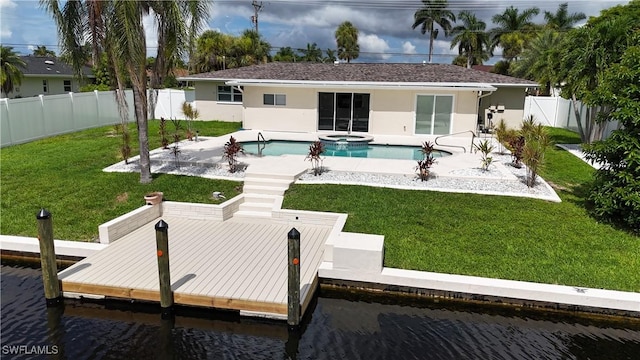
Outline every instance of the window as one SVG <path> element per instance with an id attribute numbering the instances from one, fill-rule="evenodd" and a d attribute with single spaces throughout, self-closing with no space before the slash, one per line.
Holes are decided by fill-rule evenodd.
<path id="1" fill-rule="evenodd" d="M 238 88 L 229 86 L 217 86 L 217 100 L 227 102 L 241 102 L 243 101 L 242 97 L 241 86 L 240 91 Z"/>
<path id="2" fill-rule="evenodd" d="M 418 95 L 416 105 L 416 113 L 415 134 L 431 134 L 435 135 L 450 134 L 452 114 L 453 96 L 431 95 Z"/>
<path id="3" fill-rule="evenodd" d="M 70 92 L 72 91 L 71 80 L 64 80 L 64 91 L 66 92 Z"/>
<path id="4" fill-rule="evenodd" d="M 370 94 L 362 93 L 330 93 L 320 92 L 318 100 L 318 130 L 349 131 L 368 132 L 369 126 L 370 98 Z"/>
<path id="5" fill-rule="evenodd" d="M 263 104 L 266 105 L 285 106 L 286 104 L 286 95 L 284 94 L 263 94 Z"/>
<path id="6" fill-rule="evenodd" d="M 48 93 L 48 80 L 44 79 L 45 80 L 42 80 L 43 89 L 43 93 Z"/>

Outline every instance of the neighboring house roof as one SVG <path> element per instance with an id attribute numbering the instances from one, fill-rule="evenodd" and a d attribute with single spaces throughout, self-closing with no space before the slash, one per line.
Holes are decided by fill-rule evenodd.
<path id="1" fill-rule="evenodd" d="M 328 85 L 342 85 L 405 86 L 458 87 L 483 90 L 491 86 L 504 86 L 537 87 L 537 83 L 528 80 L 470 69 L 448 64 L 369 63 L 343 63 L 335 64 L 313 63 L 287 63 L 274 62 L 263 64 L 191 75 L 178 80 L 210 80 L 225 81 L 232 84 L 247 85 L 290 84 L 305 85 L 321 84 Z"/>
<path id="2" fill-rule="evenodd" d="M 493 65 L 472 65 L 472 69 L 487 72 L 492 72 L 492 71 L 494 67 Z"/>
<path id="3" fill-rule="evenodd" d="M 59 59 L 55 57 L 21 56 L 21 59 L 25 62 L 26 66 L 23 70 L 23 74 L 27 77 L 42 76 L 52 76 L 57 77 L 62 76 L 67 77 L 71 77 L 75 75 L 73 68 Z M 89 77 L 94 77 L 93 73 L 90 67 L 86 66 L 83 69 L 83 75 Z"/>

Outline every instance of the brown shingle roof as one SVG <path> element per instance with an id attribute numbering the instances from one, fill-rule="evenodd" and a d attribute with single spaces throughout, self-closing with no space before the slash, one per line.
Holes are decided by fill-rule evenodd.
<path id="1" fill-rule="evenodd" d="M 251 80 L 318 81 L 371 82 L 426 83 L 476 83 L 498 85 L 513 85 L 520 84 L 530 86 L 536 86 L 535 82 L 523 79 L 480 71 L 447 64 L 417 64 L 395 63 L 341 63 L 337 65 L 318 63 L 285 63 L 273 62 L 269 63 L 205 73 L 190 75 L 184 78 L 191 79 Z"/>

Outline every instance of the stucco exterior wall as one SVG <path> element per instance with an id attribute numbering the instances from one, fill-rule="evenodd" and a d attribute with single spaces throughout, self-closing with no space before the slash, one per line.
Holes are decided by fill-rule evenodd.
<path id="1" fill-rule="evenodd" d="M 317 111 L 318 93 L 317 89 L 290 87 L 246 87 L 244 95 L 245 116 L 244 118 L 243 127 L 247 129 L 253 129 L 282 131 L 313 132 L 317 130 L 317 121 L 318 115 Z M 263 94 L 282 94 L 286 95 L 286 106 L 263 105 Z"/>
<path id="2" fill-rule="evenodd" d="M 23 98 L 41 95 L 56 95 L 69 93 L 64 90 L 64 80 L 71 80 L 71 92 L 77 92 L 79 88 L 78 82 L 70 76 L 68 77 L 43 77 L 29 76 L 22 79 L 21 85 L 15 86 L 14 91 L 8 94 L 7 98 L 14 98 L 21 97 Z M 43 85 L 42 83 L 46 78 L 48 85 L 47 93 L 43 92 Z"/>
<path id="3" fill-rule="evenodd" d="M 208 120 L 214 120 L 234 122 L 241 122 L 243 119 L 243 103 L 223 102 L 217 102 L 217 87 L 224 84 L 223 82 L 215 83 L 217 82 L 200 81 L 195 83 L 195 106 L 199 113 L 199 119 Z"/>
<path id="4" fill-rule="evenodd" d="M 479 110 L 479 114 L 483 120 L 484 124 L 488 124 L 486 117 L 490 106 L 499 106 L 501 105 L 505 107 L 505 111 L 498 111 L 494 112 L 492 121 L 493 125 L 497 125 L 500 120 L 504 118 L 507 127 L 516 129 L 519 128 L 522 122 L 524 114 L 524 100 L 526 95 L 525 88 L 513 87 L 504 87 L 500 88 L 490 95 L 481 99 Z"/>

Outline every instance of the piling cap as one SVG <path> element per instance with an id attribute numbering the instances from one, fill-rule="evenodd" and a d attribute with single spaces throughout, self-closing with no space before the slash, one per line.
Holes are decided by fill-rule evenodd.
<path id="1" fill-rule="evenodd" d="M 294 239 L 299 240 L 300 238 L 300 234 L 298 230 L 294 227 L 295 228 L 292 228 L 288 234 L 288 238 L 290 239 Z"/>
<path id="2" fill-rule="evenodd" d="M 36 218 L 39 220 L 48 219 L 51 217 L 51 213 L 45 209 L 43 208 L 36 214 Z"/>
<path id="3" fill-rule="evenodd" d="M 165 221 L 161 219 L 157 224 L 156 222 L 155 229 L 157 231 L 161 231 L 166 232 L 168 229 L 168 225 Z"/>

